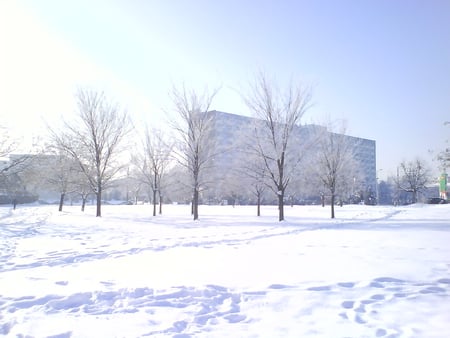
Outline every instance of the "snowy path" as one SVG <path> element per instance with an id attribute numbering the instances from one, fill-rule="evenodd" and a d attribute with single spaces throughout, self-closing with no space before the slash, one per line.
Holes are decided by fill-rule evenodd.
<path id="1" fill-rule="evenodd" d="M 167 206 L 166 215 L 154 218 L 148 217 L 149 206 L 111 206 L 105 208 L 103 219 L 94 218 L 89 212 L 85 215 L 70 207 L 58 214 L 53 207 L 22 207 L 14 212 L 7 208 L 0 208 L 0 335 L 11 337 L 207 337 L 446 337 L 450 329 L 450 235 L 450 206 L 427 206 L 400 208 L 349 206 L 338 210 L 338 220 L 328 220 L 329 210 L 318 207 L 296 207 L 286 209 L 287 222 L 277 223 L 274 208 L 266 210 L 267 215 L 259 218 L 253 216 L 254 208 L 204 207 L 201 222 L 191 222 L 184 206 Z"/>

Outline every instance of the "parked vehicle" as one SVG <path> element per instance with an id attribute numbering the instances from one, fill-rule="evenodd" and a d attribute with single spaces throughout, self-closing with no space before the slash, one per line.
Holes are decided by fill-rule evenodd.
<path id="1" fill-rule="evenodd" d="M 447 202 L 448 201 L 442 198 L 436 197 L 432 198 L 429 198 L 427 201 L 428 204 L 446 204 Z"/>

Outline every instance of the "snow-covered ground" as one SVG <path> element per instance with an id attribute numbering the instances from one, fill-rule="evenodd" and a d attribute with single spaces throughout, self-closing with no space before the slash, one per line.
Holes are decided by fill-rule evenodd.
<path id="1" fill-rule="evenodd" d="M 200 206 L 201 221 L 191 221 L 188 206 L 165 206 L 163 216 L 151 217 L 151 206 L 104 206 L 102 219 L 94 217 L 95 210 L 90 206 L 84 214 L 76 207 L 65 207 L 63 213 L 58 213 L 55 206 L 20 206 L 14 211 L 9 207 L 0 207 L 0 336 L 17 337 L 273 337 L 449 337 L 450 330 L 450 205 L 421 205 L 402 207 L 345 206 L 337 209 L 337 220 L 329 219 L 329 209 L 318 206 L 286 207 L 286 222 L 278 223 L 276 207 L 263 207 L 263 217 L 255 217 L 255 207 Z"/>

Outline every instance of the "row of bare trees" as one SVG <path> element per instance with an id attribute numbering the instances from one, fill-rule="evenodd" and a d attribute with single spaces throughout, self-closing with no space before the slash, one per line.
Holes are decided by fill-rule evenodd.
<path id="1" fill-rule="evenodd" d="M 62 210 L 65 197 L 68 193 L 79 192 L 84 205 L 89 192 L 96 196 L 97 216 L 101 216 L 102 194 L 124 168 L 127 159 L 123 155 L 125 147 L 130 145 L 129 135 L 133 129 L 130 117 L 116 104 L 110 102 L 103 93 L 81 88 L 76 95 L 78 109 L 76 118 L 63 122 L 62 128 L 56 129 L 51 128 L 51 141 L 47 151 L 53 154 L 46 171 L 52 172 L 46 183 L 58 187 L 60 194 L 59 210 Z M 268 188 L 277 196 L 280 221 L 284 220 L 285 193 L 293 178 L 299 176 L 300 164 L 308 150 L 306 144 L 299 145 L 296 133 L 302 117 L 310 106 L 311 88 L 291 84 L 284 92 L 264 75 L 260 74 L 252 85 L 250 94 L 243 98 L 255 117 L 256 124 L 250 134 L 245 135 L 246 143 L 240 151 L 246 154 L 246 161 L 239 168 L 246 167 L 246 176 L 252 180 L 251 186 L 258 200 L 258 212 L 263 191 Z M 171 143 L 161 132 L 146 128 L 138 151 L 134 151 L 131 161 L 134 169 L 133 179 L 142 183 L 151 190 L 153 205 L 153 215 L 156 215 L 156 200 L 162 201 L 163 178 L 171 163 L 183 168 L 187 175 L 180 176 L 177 183 L 183 183 L 192 193 L 192 213 L 195 220 L 199 218 L 198 204 L 201 191 L 211 184 L 211 173 L 214 169 L 214 160 L 218 151 L 211 142 L 214 119 L 209 113 L 212 102 L 218 91 L 199 93 L 182 87 L 173 89 L 171 93 L 175 118 L 171 120 L 171 127 L 175 133 Z M 324 165 L 325 174 L 322 183 L 330 188 L 333 196 L 342 170 Z M 236 149 L 220 149 L 220 151 L 236 153 Z M 329 151 L 329 147 L 324 143 L 321 149 Z M 342 155 L 338 152 L 326 156 Z M 322 135 L 315 135 L 319 140 Z M 342 156 L 341 162 L 346 162 Z M 333 180 L 328 179 L 333 174 Z"/>
<path id="2" fill-rule="evenodd" d="M 176 124 L 175 128 L 180 134 L 183 147 L 175 148 L 185 150 L 177 154 L 191 174 L 193 193 L 193 211 L 194 219 L 198 219 L 198 197 L 201 186 L 207 184 L 207 178 L 215 175 L 205 175 L 214 164 L 217 152 L 231 152 L 235 170 L 240 178 L 236 180 L 240 183 L 245 181 L 249 190 L 253 192 L 257 201 L 257 214 L 260 215 L 260 206 L 263 195 L 267 189 L 271 190 L 277 198 L 279 217 L 279 221 L 284 220 L 284 208 L 288 187 L 300 177 L 308 175 L 310 183 L 328 189 L 331 195 L 331 213 L 334 218 L 334 200 L 337 193 L 344 193 L 344 187 L 348 189 L 352 181 L 361 176 L 353 152 L 354 148 L 347 140 L 344 129 L 339 130 L 341 134 L 331 133 L 324 129 L 319 129 L 307 134 L 301 133 L 301 120 L 311 104 L 311 89 L 300 84 L 291 84 L 283 90 L 277 87 L 274 81 L 270 80 L 263 74 L 259 74 L 244 100 L 255 118 L 250 128 L 245 128 L 239 142 L 231 142 L 229 148 L 215 149 L 208 138 L 213 128 L 214 119 L 208 113 L 211 102 L 216 92 L 211 95 L 204 94 L 201 98 L 193 92 L 181 91 L 174 91 L 174 99 L 176 110 L 180 114 L 184 127 Z M 243 181 L 242 173 L 247 179 Z"/>
<path id="3" fill-rule="evenodd" d="M 164 190 L 169 191 L 171 186 L 181 186 L 189 192 L 194 220 L 198 220 L 200 195 L 207 187 L 218 183 L 219 178 L 215 176 L 218 155 L 229 154 L 232 165 L 231 175 L 235 177 L 235 189 L 242 189 L 242 183 L 255 195 L 259 216 L 261 202 L 267 191 L 271 191 L 277 200 L 280 221 L 284 220 L 284 209 L 287 192 L 295 190 L 300 177 L 307 177 L 307 184 L 324 187 L 331 198 L 331 217 L 335 217 L 334 205 L 336 197 L 345 195 L 361 176 L 353 151 L 354 147 L 345 135 L 345 126 L 312 129 L 305 132 L 300 126 L 304 115 L 311 106 L 311 88 L 292 83 L 285 88 L 280 88 L 264 74 L 259 74 L 251 85 L 247 95 L 242 97 L 254 117 L 253 124 L 243 129 L 243 135 L 223 149 L 213 143 L 216 121 L 210 110 L 218 89 L 201 93 L 183 87 L 179 88 L 174 87 L 170 94 L 174 115 L 170 121 L 171 133 L 146 127 L 139 141 L 129 136 L 137 134 L 129 115 L 119 105 L 108 100 L 103 93 L 81 88 L 76 95 L 78 109 L 76 118 L 62 122 L 62 128 L 51 128 L 51 141 L 45 152 L 53 154 L 46 171 L 51 173 L 45 183 L 58 188 L 60 195 L 59 211 L 62 209 L 66 195 L 75 192 L 81 196 L 83 208 L 90 193 L 96 196 L 96 215 L 101 216 L 102 196 L 104 191 L 110 187 L 118 176 L 127 176 L 135 182 L 136 192 L 144 185 L 153 204 L 153 215 L 157 214 L 157 200 L 161 211 Z M 425 170 L 416 163 L 416 172 L 405 165 L 401 167 L 405 174 L 398 181 L 398 186 L 410 190 L 415 196 L 427 183 Z M 6 155 L 12 149 L 4 139 L 0 145 Z M 3 173 L 19 165 L 13 162 L 9 167 L 1 169 Z M 133 148 L 131 157 L 126 151 Z"/>
<path id="4" fill-rule="evenodd" d="M 212 168 L 216 150 L 210 141 L 213 120 L 209 110 L 217 91 L 210 92 L 206 91 L 201 95 L 182 86 L 181 90 L 174 87 L 171 96 L 177 117 L 171 121 L 172 127 L 176 134 L 175 142 L 168 144 L 164 138 L 156 132 L 146 129 L 141 152 L 136 152 L 132 160 L 139 174 L 139 178 L 152 190 L 154 206 L 153 212 L 156 216 L 156 202 L 158 192 L 160 202 L 162 194 L 161 185 L 163 175 L 170 159 L 174 159 L 180 165 L 184 167 L 188 174 L 186 183 L 192 191 L 192 213 L 195 220 L 199 218 L 198 208 L 200 189 L 208 185 L 206 172 Z M 285 93 L 275 87 L 264 75 L 260 75 L 255 82 L 250 95 L 245 98 L 246 103 L 257 119 L 261 121 L 260 127 L 254 129 L 252 146 L 247 149 L 264 167 L 255 169 L 262 179 L 259 184 L 263 183 L 275 193 L 278 199 L 279 221 L 284 220 L 284 208 L 285 192 L 293 176 L 298 174 L 297 170 L 302 154 L 295 148 L 293 132 L 310 105 L 311 93 L 309 88 L 291 85 Z M 77 95 L 78 107 L 78 120 L 64 121 L 62 129 L 52 131 L 52 145 L 60 152 L 68 156 L 85 178 L 97 200 L 97 216 L 101 216 L 101 207 L 102 191 L 107 188 L 117 172 L 122 168 L 116 160 L 122 144 L 132 129 L 131 122 L 127 114 L 119 109 L 118 105 L 109 103 L 103 94 L 87 90 L 80 90 Z M 68 182 L 56 174 L 55 183 L 61 184 L 61 209 Z M 71 170 L 61 165 L 62 172 L 69 174 Z M 259 187 L 256 192 L 262 192 Z"/>

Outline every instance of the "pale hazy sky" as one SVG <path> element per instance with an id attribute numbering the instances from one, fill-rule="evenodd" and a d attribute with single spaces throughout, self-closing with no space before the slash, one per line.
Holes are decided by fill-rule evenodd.
<path id="1" fill-rule="evenodd" d="M 0 0 L 0 122 L 22 131 L 31 128 L 37 133 L 42 121 L 70 115 L 75 110 L 73 95 L 78 86 L 90 86 L 105 92 L 126 107 L 138 123 L 145 121 L 156 123 L 162 119 L 162 110 L 170 107 L 168 93 L 172 85 L 184 83 L 189 87 L 200 89 L 206 85 L 213 88 L 219 85 L 223 87 L 212 108 L 232 113 L 249 115 L 239 93 L 245 90 L 256 73 L 262 70 L 274 77 L 282 85 L 292 79 L 312 85 L 314 105 L 302 122 L 317 123 L 335 119 L 347 119 L 349 135 L 377 140 L 377 167 L 382 170 L 380 178 L 393 173 L 400 162 L 420 157 L 434 167 L 429 150 L 439 151 L 445 147 L 445 141 L 450 135 L 450 127 L 443 126 L 444 121 L 450 120 L 450 1 L 444 0 L 290 1 L 138 0 L 38 0 Z"/>

